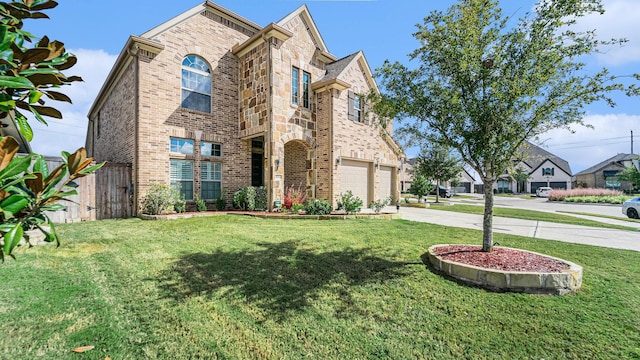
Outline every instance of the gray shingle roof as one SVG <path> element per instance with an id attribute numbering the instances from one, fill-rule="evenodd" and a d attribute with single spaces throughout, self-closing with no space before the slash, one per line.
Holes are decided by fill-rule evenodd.
<path id="1" fill-rule="evenodd" d="M 588 168 L 574 175 L 580 175 L 589 174 L 593 173 L 606 166 L 612 163 L 619 163 L 623 161 L 628 161 L 638 159 L 638 154 L 628 154 L 620 153 L 610 158 Z M 623 166 L 622 163 L 618 165 Z"/>
<path id="2" fill-rule="evenodd" d="M 358 55 L 359 51 L 357 52 L 337 60 L 327 65 L 326 66 L 326 71 L 324 76 L 320 80 L 324 81 L 325 80 L 333 79 L 337 79 L 339 75 L 343 72 L 351 61 Z"/>
<path id="3" fill-rule="evenodd" d="M 534 144 L 530 142 L 526 142 L 526 145 L 522 148 L 523 156 L 522 161 L 531 167 L 532 172 L 538 169 L 542 163 L 548 160 L 552 162 L 566 173 L 569 175 L 572 175 L 571 169 L 569 163 L 565 160 L 553 154 Z"/>

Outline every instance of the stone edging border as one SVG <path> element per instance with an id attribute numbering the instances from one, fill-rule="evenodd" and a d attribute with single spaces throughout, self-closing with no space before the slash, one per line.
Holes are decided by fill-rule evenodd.
<path id="1" fill-rule="evenodd" d="M 262 218 L 285 219 L 304 219 L 327 220 L 369 219 L 381 219 L 386 220 L 401 219 L 403 214 L 397 213 L 363 214 L 348 215 L 344 214 L 318 215 L 304 215 L 294 214 L 272 213 L 233 212 L 219 211 L 211 212 L 173 214 L 154 215 L 140 214 L 137 216 L 144 220 L 168 220 L 183 219 L 197 217 L 232 215 L 238 215 Z"/>
<path id="2" fill-rule="evenodd" d="M 534 252 L 520 249 L 515 250 L 527 252 L 564 262 L 570 268 L 560 273 L 523 272 L 495 270 L 460 263 L 443 259 L 432 252 L 436 247 L 449 245 L 447 244 L 440 244 L 429 247 L 427 256 L 432 266 L 438 271 L 456 279 L 494 291 L 525 292 L 523 293 L 563 295 L 577 291 L 582 286 L 582 276 L 583 268 L 576 264 L 565 260 Z"/>

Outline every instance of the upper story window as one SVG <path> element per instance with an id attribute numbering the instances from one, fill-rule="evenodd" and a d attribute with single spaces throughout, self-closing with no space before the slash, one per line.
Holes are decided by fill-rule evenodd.
<path id="1" fill-rule="evenodd" d="M 298 105 L 299 101 L 299 69 L 298 69 L 294 67 L 292 68 L 291 85 L 292 92 L 291 103 L 294 105 Z"/>
<path id="2" fill-rule="evenodd" d="M 310 92 L 311 78 L 311 74 L 302 70 L 302 77 L 300 77 L 300 71 L 297 67 L 292 67 L 291 86 L 292 91 L 291 96 L 291 101 L 292 105 L 299 105 L 301 101 L 303 107 L 308 109 L 310 106 L 311 90 Z M 300 88 L 302 88 L 302 95 L 300 92 Z"/>
<path id="3" fill-rule="evenodd" d="M 302 96 L 303 96 L 302 102 L 304 108 L 310 108 L 310 74 L 306 72 L 303 72 L 303 92 Z"/>
<path id="4" fill-rule="evenodd" d="M 348 116 L 349 120 L 356 121 L 354 122 L 368 123 L 368 121 L 365 117 L 365 108 L 366 104 L 362 96 L 353 92 L 354 91 L 348 91 Z"/>
<path id="5" fill-rule="evenodd" d="M 201 150 L 201 155 L 204 156 L 209 156 L 220 157 L 221 155 L 221 144 L 208 142 L 201 142 L 200 146 Z"/>
<path id="6" fill-rule="evenodd" d="M 192 140 L 176 138 L 170 138 L 170 153 L 177 153 L 189 155 L 193 155 L 194 151 L 194 141 Z"/>
<path id="7" fill-rule="evenodd" d="M 211 101 L 212 83 L 210 69 L 203 59 L 194 55 L 190 55 L 185 57 L 182 63 L 182 80 L 181 84 L 182 90 L 182 98 L 181 107 L 199 111 L 209 113 L 211 112 Z"/>
<path id="8" fill-rule="evenodd" d="M 545 176 L 553 176 L 554 174 L 554 168 L 542 168 L 542 175 Z"/>

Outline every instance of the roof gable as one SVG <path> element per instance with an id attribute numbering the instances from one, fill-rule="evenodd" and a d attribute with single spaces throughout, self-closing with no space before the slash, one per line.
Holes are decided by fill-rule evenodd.
<path id="1" fill-rule="evenodd" d="M 527 164 L 532 169 L 531 173 L 535 172 L 546 160 L 550 161 L 568 175 L 571 175 L 571 169 L 569 163 L 565 160 L 551 153 L 532 143 L 527 141 L 521 149 L 522 157 L 521 161 Z"/>
<path id="2" fill-rule="evenodd" d="M 354 53 L 327 65 L 325 75 L 317 81 L 318 84 L 322 84 L 337 81 L 341 81 L 348 84 L 350 80 L 343 77 L 343 76 L 349 67 L 358 65 L 362 67 L 368 86 L 378 92 L 380 91 L 373 77 L 373 74 L 365 57 L 363 51 L 359 51 Z M 319 87 L 317 84 L 315 87 Z"/>
<path id="3" fill-rule="evenodd" d="M 625 167 L 620 163 L 623 161 L 629 161 L 637 159 L 639 155 L 631 154 L 626 154 L 622 153 L 614 156 L 610 158 L 596 164 L 588 168 L 577 173 L 576 175 L 581 175 L 590 174 L 595 172 L 603 168 L 612 164 L 615 164 L 621 167 Z"/>
<path id="4" fill-rule="evenodd" d="M 283 27 L 289 22 L 293 19 L 299 16 L 304 22 L 316 46 L 320 51 L 324 53 L 329 54 L 328 49 L 309 11 L 306 4 L 301 6 L 297 9 L 276 23 L 276 25 Z"/>

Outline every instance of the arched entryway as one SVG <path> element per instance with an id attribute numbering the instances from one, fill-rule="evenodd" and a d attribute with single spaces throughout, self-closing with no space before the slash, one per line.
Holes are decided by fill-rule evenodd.
<path id="1" fill-rule="evenodd" d="M 284 148 L 284 187 L 285 193 L 291 187 L 306 192 L 309 184 L 308 177 L 308 173 L 310 169 L 310 161 L 308 157 L 309 151 L 308 146 L 302 141 L 296 140 L 285 143 Z"/>

